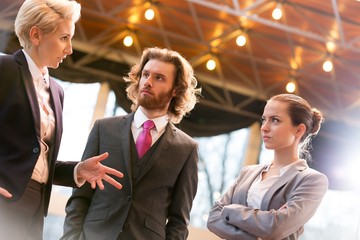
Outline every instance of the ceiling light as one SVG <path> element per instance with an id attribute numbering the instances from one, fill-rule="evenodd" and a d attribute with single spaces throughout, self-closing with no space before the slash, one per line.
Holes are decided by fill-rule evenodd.
<path id="1" fill-rule="evenodd" d="M 294 80 L 292 80 L 288 82 L 286 86 L 286 91 L 289 93 L 294 93 L 296 89 L 296 84 Z"/>
<path id="2" fill-rule="evenodd" d="M 242 34 L 240 35 L 236 38 L 236 44 L 241 47 L 245 45 L 246 43 L 246 37 Z"/>
<path id="3" fill-rule="evenodd" d="M 133 42 L 133 38 L 132 37 L 128 35 L 129 36 L 126 36 L 123 40 L 123 44 L 127 47 L 128 47 L 132 46 Z"/>
<path id="4" fill-rule="evenodd" d="M 150 20 L 154 19 L 155 15 L 155 13 L 153 9 L 150 8 L 146 10 L 145 13 L 145 18 L 150 21 Z"/>
<path id="5" fill-rule="evenodd" d="M 216 67 L 216 62 L 212 59 L 211 59 L 207 61 L 206 65 L 207 69 L 211 71 L 215 69 Z"/>
<path id="6" fill-rule="evenodd" d="M 333 41 L 330 41 L 326 42 L 326 47 L 328 52 L 333 53 L 335 51 L 336 45 Z"/>
<path id="7" fill-rule="evenodd" d="M 290 61 L 290 65 L 292 70 L 297 70 L 299 68 L 298 64 L 295 59 L 291 59 Z"/>
<path id="8" fill-rule="evenodd" d="M 323 64 L 323 66 L 322 66 L 324 71 L 327 72 L 331 72 L 333 68 L 333 64 L 331 60 L 327 59 Z"/>
<path id="9" fill-rule="evenodd" d="M 272 16 L 274 20 L 278 20 L 281 19 L 283 13 L 282 12 L 281 5 L 279 4 L 278 3 L 276 7 L 273 11 L 272 14 Z"/>

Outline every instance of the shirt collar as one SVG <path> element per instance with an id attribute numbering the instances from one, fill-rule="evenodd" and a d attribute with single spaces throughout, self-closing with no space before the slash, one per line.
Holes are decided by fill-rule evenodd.
<path id="1" fill-rule="evenodd" d="M 280 169 L 280 175 L 282 175 L 288 170 L 293 167 L 294 167 L 299 171 L 304 169 L 304 163 L 306 166 L 306 160 L 302 159 L 300 159 Z M 303 162 L 303 164 L 298 164 L 301 162 Z"/>
<path id="2" fill-rule="evenodd" d="M 30 73 L 31 73 L 34 82 L 35 81 L 38 85 L 38 82 L 40 79 L 44 81 L 47 88 L 48 86 L 49 88 L 49 75 L 48 68 L 44 67 L 45 74 L 43 75 L 40 70 L 27 52 L 23 49 L 22 50 L 23 52 L 27 61 Z"/>
<path id="3" fill-rule="evenodd" d="M 155 126 L 155 130 L 158 132 L 162 131 L 166 126 L 168 122 L 168 116 L 167 114 L 153 119 L 150 119 L 154 122 Z M 137 129 L 138 129 L 142 126 L 145 121 L 149 120 L 149 118 L 144 114 L 140 108 L 138 108 L 135 113 L 134 116 L 134 122 Z"/>
<path id="4" fill-rule="evenodd" d="M 302 159 L 301 159 L 299 160 L 298 160 L 281 168 L 280 171 L 280 176 L 282 175 L 293 166 L 298 170 L 302 170 L 304 165 L 302 164 L 298 164 L 301 162 L 305 162 L 306 165 L 306 160 Z M 272 164 L 273 163 L 270 163 L 266 165 L 264 170 L 262 171 L 267 172 L 269 170 Z"/>

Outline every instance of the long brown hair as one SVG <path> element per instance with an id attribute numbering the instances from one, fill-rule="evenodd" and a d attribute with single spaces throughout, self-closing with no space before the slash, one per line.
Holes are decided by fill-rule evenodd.
<path id="1" fill-rule="evenodd" d="M 156 47 L 154 48 L 148 48 L 144 50 L 139 63 L 132 67 L 128 75 L 124 79 L 129 84 L 126 90 L 128 98 L 133 102 L 131 109 L 135 112 L 139 105 L 137 99 L 139 91 L 139 81 L 144 67 L 148 61 L 154 59 L 173 64 L 176 68 L 175 85 L 176 96 L 172 99 L 168 110 L 168 114 L 173 123 L 179 123 L 185 115 L 189 113 L 194 108 L 201 90 L 196 88 L 197 84 L 193 69 L 189 62 L 177 52 L 167 49 L 161 49 Z"/>

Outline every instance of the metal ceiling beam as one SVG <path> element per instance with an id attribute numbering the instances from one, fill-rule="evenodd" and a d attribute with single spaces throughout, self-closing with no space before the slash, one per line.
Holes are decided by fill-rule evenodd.
<path id="1" fill-rule="evenodd" d="M 201 99 L 200 104 L 211 107 L 211 108 L 218 109 L 224 111 L 228 111 L 228 112 L 237 114 L 241 116 L 244 116 L 258 120 L 259 118 L 260 120 L 260 115 L 255 113 L 243 110 L 230 106 L 211 101 L 205 99 Z"/>
<path id="2" fill-rule="evenodd" d="M 326 39 L 322 36 L 311 32 L 303 31 L 301 29 L 289 26 L 276 22 L 275 22 L 262 18 L 255 14 L 248 14 L 248 12 L 243 10 L 238 11 L 238 10 L 230 8 L 230 7 L 226 5 L 222 5 L 210 2 L 206 0 L 187 0 L 187 1 L 215 10 L 225 12 L 234 16 L 241 17 L 245 17 L 250 20 L 260 23 L 267 26 L 288 32 L 301 36 L 322 42 L 327 42 L 327 39 Z"/>
<path id="3" fill-rule="evenodd" d="M 318 34 L 312 32 L 304 31 L 298 28 L 286 25 L 266 19 L 262 18 L 255 14 L 249 14 L 248 12 L 266 1 L 258 1 L 254 3 L 254 5 L 239 11 L 238 9 L 234 9 L 226 5 L 223 5 L 210 2 L 206 0 L 186 0 L 188 1 L 210 9 L 225 12 L 234 16 L 241 17 L 245 17 L 250 20 L 267 26 L 287 32 L 321 42 L 325 43 L 330 40 L 326 36 L 322 36 Z M 360 49 L 353 46 L 341 40 L 338 44 L 340 47 L 354 51 L 360 52 Z M 335 15 L 339 15 L 338 8 L 333 6 Z M 334 2 L 334 6 L 336 6 L 336 0 L 331 0 Z M 340 18 L 337 20 L 340 21 Z"/>
<path id="4" fill-rule="evenodd" d="M 205 47 L 209 44 L 203 37 L 199 16 L 197 14 L 193 4 L 203 5 L 202 6 L 227 13 L 237 17 L 244 17 L 255 22 L 277 29 L 285 31 L 288 34 L 294 34 L 325 43 L 327 41 L 326 37 L 314 33 L 303 31 L 301 29 L 289 26 L 262 18 L 254 14 L 250 15 L 248 12 L 267 2 L 263 0 L 255 1 L 253 4 L 243 9 L 234 2 L 234 9 L 228 6 L 217 4 L 202 0 L 187 0 L 192 18 L 197 26 L 197 37 L 190 37 L 181 35 L 163 28 L 161 29 L 141 24 L 135 24 L 131 23 L 126 20 L 107 13 L 103 8 L 100 1 L 97 2 L 101 11 L 83 8 L 82 11 L 88 13 L 96 18 L 101 18 L 115 24 L 110 24 L 109 29 L 117 23 L 134 26 L 135 28 L 144 29 L 160 35 L 166 38 L 169 46 L 170 42 L 169 37 L 184 41 L 184 44 L 194 44 L 201 45 Z M 211 103 L 214 107 L 219 105 L 223 108 L 238 112 L 239 108 L 233 106 L 229 92 L 232 92 L 247 96 L 251 98 L 266 100 L 266 93 L 258 87 L 256 88 L 247 88 L 241 87 L 235 84 L 229 84 L 227 80 L 225 85 L 221 72 L 220 74 L 221 81 L 216 77 L 212 77 L 202 73 L 197 73 L 198 78 L 202 84 L 224 89 L 224 92 L 227 105 L 221 104 L 215 102 Z M 95 58 L 102 58 L 131 65 L 138 61 L 138 56 L 133 56 L 126 54 L 119 50 L 115 50 L 107 46 L 104 47 L 103 43 L 97 42 L 81 41 L 74 38 L 73 43 L 73 48 L 83 52 Z M 13 31 L 13 22 L 4 16 L 10 16 L 15 18 L 16 12 L 22 1 L 19 1 L 6 8 L 8 11 L 2 11 L 0 15 L 0 29 L 8 31 Z M 253 57 L 250 50 L 249 54 L 227 53 L 228 54 L 250 60 L 256 74 L 258 72 L 257 63 L 265 63 L 274 66 L 289 67 L 286 63 L 272 59 L 271 61 Z M 115 33 L 117 29 L 114 27 L 108 31 L 108 28 L 103 32 L 96 35 L 102 39 L 114 39 Z M 114 79 L 114 76 L 104 71 L 98 70 L 92 70 L 89 72 L 105 79 Z M 341 46 L 360 53 L 360 49 L 355 47 L 351 41 L 347 43 L 343 40 Z M 336 0 L 332 0 L 334 12 L 335 15 L 339 14 L 336 6 Z M 336 20 L 339 25 L 342 20 L 339 15 Z M 356 122 L 352 119 L 346 119 L 347 122 Z M 79 68 L 86 69 L 84 65 L 80 64 Z M 120 11 L 124 5 L 115 10 Z M 337 114 L 331 113 L 335 118 Z M 99 47 L 103 50 L 99 52 Z M 339 28 L 340 34 L 342 30 Z"/>
<path id="5" fill-rule="evenodd" d="M 337 0 L 331 0 L 332 5 L 334 14 L 338 29 L 339 36 L 340 42 L 344 45 L 346 45 L 346 41 L 343 29 L 341 17 L 340 18 L 339 10 L 337 4 Z"/>

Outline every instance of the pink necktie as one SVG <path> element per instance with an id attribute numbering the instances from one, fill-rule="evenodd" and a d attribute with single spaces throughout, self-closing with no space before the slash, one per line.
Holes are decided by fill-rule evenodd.
<path id="1" fill-rule="evenodd" d="M 152 142 L 152 138 L 150 134 L 150 130 L 155 126 L 153 121 L 152 120 L 148 120 L 143 123 L 143 130 L 139 136 L 136 142 L 136 146 L 138 153 L 139 157 L 142 158 L 142 157 L 151 146 Z"/>

